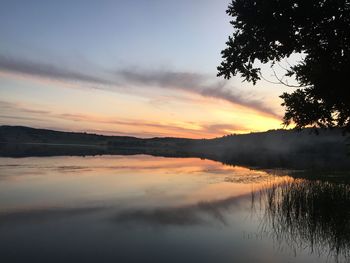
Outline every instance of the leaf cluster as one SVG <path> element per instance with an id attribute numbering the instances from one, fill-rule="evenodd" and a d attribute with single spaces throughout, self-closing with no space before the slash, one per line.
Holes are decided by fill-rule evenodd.
<path id="1" fill-rule="evenodd" d="M 228 79 L 238 74 L 246 80 L 254 84 L 261 79 L 261 68 L 256 66 L 257 62 L 274 64 L 296 53 L 304 54 L 304 59 L 286 71 L 285 76 L 294 77 L 299 83 L 298 89 L 291 93 L 285 93 L 280 97 L 285 101 L 282 105 L 286 107 L 286 112 L 284 118 L 284 124 L 288 125 L 293 122 L 300 128 L 306 126 L 329 127 L 338 126 L 350 129 L 350 92 L 348 78 L 350 74 L 350 0 L 233 0 L 227 10 L 227 14 L 232 17 L 231 24 L 235 30 L 226 43 L 227 47 L 222 52 L 222 62 L 218 69 L 218 75 Z"/>

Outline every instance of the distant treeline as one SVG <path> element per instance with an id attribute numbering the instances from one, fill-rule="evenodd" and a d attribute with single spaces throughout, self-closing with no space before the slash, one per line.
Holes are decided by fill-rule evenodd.
<path id="1" fill-rule="evenodd" d="M 175 138 L 166 137 L 145 139 L 125 136 L 107 136 L 83 133 L 64 132 L 18 126 L 0 126 L 0 156 L 16 157 L 35 156 L 70 155 L 126 154 L 148 154 L 158 156 L 181 157 L 200 157 L 220 161 L 227 164 L 252 166 L 262 168 L 295 168 L 302 169 L 306 168 L 319 169 L 331 168 L 340 169 L 350 169 L 350 157 L 348 153 L 348 137 L 343 135 L 341 130 L 336 129 L 330 130 L 317 130 L 318 135 L 311 128 L 300 131 L 288 130 L 272 130 L 265 132 L 254 133 L 239 135 L 232 135 L 211 139 L 197 139 Z"/>

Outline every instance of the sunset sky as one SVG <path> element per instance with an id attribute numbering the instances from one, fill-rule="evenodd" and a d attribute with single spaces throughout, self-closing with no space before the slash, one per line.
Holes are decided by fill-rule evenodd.
<path id="1" fill-rule="evenodd" d="M 280 128 L 283 111 L 278 96 L 284 91 L 289 91 L 286 87 L 263 81 L 254 86 L 237 77 L 227 81 L 216 76 L 221 59 L 220 51 L 225 48 L 226 39 L 233 31 L 229 24 L 229 18 L 225 13 L 229 0 L 189 0 L 167 1 L 163 0 L 105 1 L 34 1 L 1 0 L 0 13 L 0 125 L 20 125 L 69 131 L 81 131 L 111 135 L 128 135 L 141 137 L 168 136 L 200 138 L 210 138 L 232 133 L 242 133 Z M 267 65 L 262 74 L 273 79 L 271 70 Z"/>

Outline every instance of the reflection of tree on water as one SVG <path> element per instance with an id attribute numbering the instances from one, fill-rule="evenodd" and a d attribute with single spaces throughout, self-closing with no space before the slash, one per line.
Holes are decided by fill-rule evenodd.
<path id="1" fill-rule="evenodd" d="M 295 249 L 309 249 L 310 253 L 316 253 L 325 254 L 336 259 L 336 261 L 341 261 L 341 259 L 350 259 L 350 185 L 346 184 L 338 184 L 326 182 L 296 179 L 282 183 L 272 183 L 262 190 L 259 195 L 258 201 L 256 197 L 252 199 L 254 203 L 260 202 L 260 207 L 264 207 L 265 212 L 263 218 L 261 231 L 269 231 L 276 240 L 280 243 L 284 241 L 290 246 Z"/>

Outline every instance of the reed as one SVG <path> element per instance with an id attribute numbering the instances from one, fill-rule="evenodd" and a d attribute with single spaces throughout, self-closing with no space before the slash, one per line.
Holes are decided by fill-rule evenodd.
<path id="1" fill-rule="evenodd" d="M 261 230 L 272 234 L 273 238 L 280 243 L 284 241 L 290 246 L 294 248 L 308 249 L 313 253 L 327 253 L 338 261 L 341 258 L 350 260 L 350 185 L 320 181 L 316 181 L 300 179 L 294 179 L 276 183 L 271 182 L 259 192 L 259 198 L 253 198 L 252 202 L 258 202 L 263 211 Z"/>

